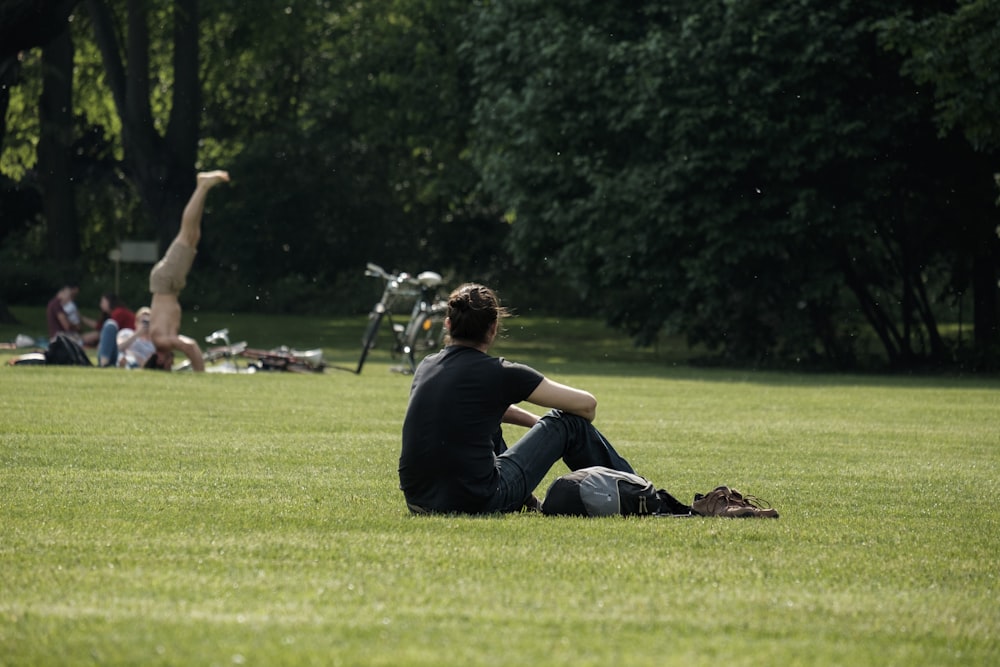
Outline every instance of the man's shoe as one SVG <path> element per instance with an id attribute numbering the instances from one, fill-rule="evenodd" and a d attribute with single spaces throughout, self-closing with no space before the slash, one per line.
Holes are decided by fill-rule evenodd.
<path id="1" fill-rule="evenodd" d="M 764 518 L 779 518 L 779 513 L 765 502 L 753 496 L 745 496 L 736 490 L 726 486 L 718 486 L 707 494 L 696 494 L 692 506 L 692 511 L 696 514 L 703 516 L 715 516 L 735 518 L 747 518 L 751 517 Z"/>

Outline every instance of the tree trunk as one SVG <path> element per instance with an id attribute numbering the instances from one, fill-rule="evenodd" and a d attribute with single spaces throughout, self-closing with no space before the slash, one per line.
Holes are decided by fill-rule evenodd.
<path id="1" fill-rule="evenodd" d="M 148 3 L 144 0 L 129 0 L 126 37 L 127 57 L 123 57 L 111 13 L 103 0 L 88 0 L 87 5 L 95 24 L 95 36 L 102 54 L 105 70 L 122 123 L 126 169 L 156 229 L 161 250 L 165 250 L 176 234 L 183 209 L 194 188 L 194 164 L 196 159 L 200 110 L 200 82 L 198 74 L 198 23 L 197 0 L 176 0 L 174 4 L 174 78 L 172 108 L 165 137 L 159 135 L 153 122 L 149 99 L 149 56 Z"/>
<path id="2" fill-rule="evenodd" d="M 49 257 L 56 262 L 66 264 L 76 261 L 80 252 L 78 228 L 76 222 L 72 176 L 72 154 L 73 132 L 72 106 L 73 66 L 73 42 L 68 28 L 43 47 L 43 88 L 39 105 L 40 135 L 37 150 L 39 179 L 43 194 L 43 210 L 47 223 L 47 237 Z"/>
<path id="3" fill-rule="evenodd" d="M 1000 288 L 998 282 L 1000 263 L 1000 240 L 998 236 L 998 221 L 996 190 L 997 181 L 995 175 L 996 153 L 966 151 L 965 155 L 960 154 L 953 160 L 961 179 L 956 188 L 955 198 L 958 202 L 958 214 L 963 222 L 960 250 L 971 267 L 973 305 L 974 347 L 988 365 L 1000 362 Z"/>
<path id="4" fill-rule="evenodd" d="M 889 364 L 892 368 L 901 368 L 907 361 L 908 350 L 905 343 L 889 315 L 872 296 L 864 280 L 853 267 L 849 253 L 842 249 L 838 253 L 838 263 L 846 284 L 855 297 L 864 317 L 869 323 L 881 342 Z"/>
<path id="5" fill-rule="evenodd" d="M 172 104 L 167 133 L 172 140 L 167 144 L 174 163 L 192 168 L 196 161 L 201 108 L 201 87 L 199 75 L 199 17 L 197 0 L 176 0 L 174 12 L 174 82 Z M 193 182 L 184 183 L 187 190 L 193 189 Z M 184 197 L 186 202 L 189 192 Z"/>
<path id="6" fill-rule="evenodd" d="M 973 276 L 973 296 L 974 344 L 977 351 L 987 353 L 1000 341 L 1000 306 L 998 306 L 998 278 L 995 257 L 985 254 L 974 257 Z"/>

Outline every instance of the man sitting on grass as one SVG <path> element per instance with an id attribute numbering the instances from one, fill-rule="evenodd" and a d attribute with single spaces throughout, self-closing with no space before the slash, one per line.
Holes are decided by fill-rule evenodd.
<path id="1" fill-rule="evenodd" d="M 409 508 L 415 513 L 452 512 L 472 514 L 521 511 L 522 507 L 539 508 L 532 492 L 558 460 L 563 459 L 571 470 L 598 465 L 633 474 L 633 469 L 592 424 L 598 403 L 591 393 L 552 381 L 531 367 L 491 356 L 487 352 L 497 336 L 500 320 L 507 314 L 492 289 L 479 284 L 465 284 L 450 294 L 445 325 L 449 333 L 448 347 L 424 359 L 415 372 L 402 433 L 402 450 L 399 465 L 400 485 Z M 501 423 L 520 425 L 531 429 L 508 450 L 501 434 Z M 515 405 L 523 401 L 553 410 L 541 418 Z"/>
<path id="2" fill-rule="evenodd" d="M 155 265 L 150 274 L 150 289 L 152 296 L 149 330 L 151 339 L 156 348 L 156 354 L 151 357 L 146 368 L 172 369 L 174 350 L 183 352 L 188 358 L 194 371 L 204 371 L 205 367 L 202 353 L 196 341 L 179 333 L 182 312 L 178 297 L 186 282 L 187 275 L 192 265 L 201 233 L 201 221 L 207 194 L 214 186 L 230 180 L 227 171 L 213 171 L 198 173 L 196 188 L 183 212 L 180 229 L 164 257 Z"/>
<path id="3" fill-rule="evenodd" d="M 424 359 L 415 371 L 402 431 L 402 446 L 398 474 L 407 505 L 414 514 L 443 513 L 478 514 L 541 510 L 548 514 L 602 515 L 615 504 L 608 495 L 597 503 L 601 508 L 588 508 L 574 483 L 550 488 L 543 509 L 532 492 L 560 458 L 570 470 L 617 482 L 616 472 L 634 474 L 633 468 L 593 425 L 598 401 L 589 392 L 555 382 L 530 367 L 487 354 L 497 335 L 501 320 L 507 313 L 491 288 L 470 283 L 456 289 L 449 297 L 445 324 L 450 338 L 445 349 Z M 728 487 L 720 486 L 705 496 L 696 495 L 693 507 L 684 505 L 664 491 L 657 490 L 649 508 L 641 501 L 632 513 L 742 517 L 778 517 L 777 511 Z M 530 430 L 508 450 L 502 436 L 501 423 L 520 425 Z M 522 400 L 551 410 L 541 418 L 517 406 Z M 613 512 L 629 512 L 620 504 Z"/>

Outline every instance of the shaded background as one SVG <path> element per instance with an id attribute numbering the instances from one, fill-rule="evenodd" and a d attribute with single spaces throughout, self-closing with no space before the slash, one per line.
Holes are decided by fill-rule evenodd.
<path id="1" fill-rule="evenodd" d="M 115 282 L 108 252 L 125 239 L 169 244 L 199 168 L 229 168 L 234 183 L 211 196 L 200 253 L 183 300 L 205 310 L 338 315 L 366 311 L 379 288 L 362 274 L 366 260 L 413 273 L 436 269 L 453 285 L 470 279 L 488 282 L 522 310 L 600 317 L 646 346 L 665 334 L 682 334 L 727 364 L 990 369 L 998 364 L 998 149 L 1000 133 L 1000 2 L 817 2 L 633 2 L 396 0 L 368 3 L 163 0 L 2 1 L 0 17 L 0 312 L 6 304 L 44 303 L 66 279 L 82 281 L 84 307 Z M 148 265 L 122 264 L 118 278 L 122 294 L 135 307 L 145 302 Z M 858 340 L 878 339 L 879 359 L 864 358 Z"/>

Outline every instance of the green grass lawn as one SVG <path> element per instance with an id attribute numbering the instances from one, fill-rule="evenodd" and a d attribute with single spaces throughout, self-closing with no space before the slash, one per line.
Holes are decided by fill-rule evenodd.
<path id="1" fill-rule="evenodd" d="M 513 322 L 497 352 L 530 361 L 555 379 L 588 388 L 599 397 L 598 425 L 642 474 L 686 501 L 722 482 L 767 499 L 782 512 L 780 520 L 549 518 L 533 515 L 474 518 L 408 516 L 397 488 L 396 465 L 409 378 L 390 372 L 388 352 L 376 350 L 363 373 L 204 375 L 50 367 L 0 367 L 0 665 L 710 665 L 995 665 L 1000 663 L 1000 520 L 1000 380 L 780 374 L 686 367 L 678 349 L 637 350 L 590 322 L 526 319 Z M 353 365 L 364 319 L 273 318 L 204 314 L 187 327 L 196 336 L 225 325 L 254 345 L 322 346 L 333 364 Z M 37 311 L 17 311 L 25 325 L 0 328 L 0 341 L 37 330 Z"/>

